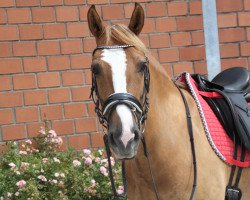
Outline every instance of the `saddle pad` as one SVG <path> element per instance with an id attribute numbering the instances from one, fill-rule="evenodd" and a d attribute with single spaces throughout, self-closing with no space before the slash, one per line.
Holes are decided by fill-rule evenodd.
<path id="1" fill-rule="evenodd" d="M 249 167 L 250 165 L 250 151 L 246 149 L 246 153 L 245 160 L 244 162 L 239 161 L 239 160 L 241 149 L 239 146 L 238 151 L 238 160 L 233 159 L 234 147 L 233 141 L 232 141 L 226 133 L 223 127 L 216 116 L 213 111 L 202 96 L 199 93 L 198 86 L 197 84 L 190 75 L 189 73 L 185 72 L 181 74 L 175 79 L 181 82 L 186 83 L 190 91 L 190 92 L 194 99 L 198 108 L 199 112 L 205 132 L 206 135 L 210 145 L 219 158 L 229 165 L 235 165 L 241 167 Z"/>

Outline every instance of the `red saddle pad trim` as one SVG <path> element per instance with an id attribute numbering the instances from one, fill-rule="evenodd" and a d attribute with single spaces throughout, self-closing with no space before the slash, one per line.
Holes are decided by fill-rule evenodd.
<path id="1" fill-rule="evenodd" d="M 197 83 L 193 80 L 189 73 L 184 72 L 176 79 L 180 81 L 186 83 L 196 103 L 202 122 L 208 141 L 210 145 L 219 158 L 223 160 L 226 163 L 230 165 L 234 165 L 245 168 L 250 166 L 250 151 L 246 150 L 245 162 L 233 159 L 234 150 L 234 146 L 233 142 L 230 138 L 226 133 L 223 127 L 218 119 L 212 110 L 203 97 L 208 97 L 221 98 L 221 95 L 215 92 L 207 92 L 199 91 Z M 241 146 L 238 149 L 238 160 L 241 152 Z"/>

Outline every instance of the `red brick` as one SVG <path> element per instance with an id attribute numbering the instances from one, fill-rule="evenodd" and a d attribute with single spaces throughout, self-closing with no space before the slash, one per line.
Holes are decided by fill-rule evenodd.
<path id="1" fill-rule="evenodd" d="M 148 47 L 149 49 L 149 41 L 148 34 L 140 34 L 139 37 L 139 39 L 143 42 L 147 49 Z"/>
<path id="2" fill-rule="evenodd" d="M 191 15 L 198 14 L 202 14 L 202 5 L 201 1 L 190 1 L 189 4 L 189 11 Z"/>
<path id="3" fill-rule="evenodd" d="M 144 26 L 141 33 L 150 33 L 155 32 L 155 20 L 151 18 L 146 18 L 144 22 Z"/>
<path id="4" fill-rule="evenodd" d="M 246 10 L 250 10 L 250 1 L 248 0 L 244 0 L 244 9 Z"/>
<path id="5" fill-rule="evenodd" d="M 174 76 L 176 76 L 185 71 L 189 72 L 190 73 L 194 73 L 193 68 L 192 62 L 180 62 L 182 63 L 177 63 L 173 65 Z"/>
<path id="6" fill-rule="evenodd" d="M 63 4 L 63 0 L 52 0 L 54 1 L 50 0 L 39 0 L 41 1 L 41 5 L 44 6 L 51 6 L 62 5 Z"/>
<path id="7" fill-rule="evenodd" d="M 58 89 L 52 89 L 48 91 L 49 103 L 59 103 L 66 102 L 70 101 L 70 92 L 69 88 L 60 88 Z"/>
<path id="8" fill-rule="evenodd" d="M 48 57 L 48 61 L 49 71 L 53 71 L 62 70 L 70 69 L 70 61 L 68 56 L 50 56 L 52 57 Z"/>
<path id="9" fill-rule="evenodd" d="M 194 31 L 196 32 L 191 32 L 192 42 L 193 46 L 194 45 L 204 44 L 205 41 L 204 36 L 204 32 L 202 31 Z"/>
<path id="10" fill-rule="evenodd" d="M 35 42 L 17 42 L 13 43 L 13 52 L 14 56 L 32 56 L 36 55 L 36 47 Z"/>
<path id="11" fill-rule="evenodd" d="M 65 41 L 61 41 L 61 50 L 62 54 L 67 54 L 82 53 L 82 48 L 83 50 L 82 44 L 82 40 L 63 40 Z"/>
<path id="12" fill-rule="evenodd" d="M 46 71 L 46 61 L 45 57 L 33 57 L 29 58 L 23 58 L 24 70 L 24 72 L 37 72 Z"/>
<path id="13" fill-rule="evenodd" d="M 21 59 L 17 58 L 19 59 L 0 59 L 0 74 L 9 74 L 18 73 L 22 72 L 22 63 Z"/>
<path id="14" fill-rule="evenodd" d="M 191 36 L 189 32 L 179 32 L 177 33 L 172 33 L 171 36 L 171 42 L 172 46 L 186 46 L 191 44 Z"/>
<path id="15" fill-rule="evenodd" d="M 181 48 L 179 49 L 180 57 L 180 61 L 184 61 L 199 60 L 204 60 L 205 58 L 205 48 L 203 47 L 188 47 L 186 48 Z"/>
<path id="16" fill-rule="evenodd" d="M 38 81 L 38 85 L 40 88 L 55 87 L 59 86 L 60 84 L 60 78 L 58 73 L 42 73 L 37 75 Z"/>
<path id="17" fill-rule="evenodd" d="M 124 10 L 122 5 L 110 5 L 108 6 L 104 6 L 102 7 L 102 11 L 103 19 L 105 20 L 116 19 L 120 19 L 124 18 Z"/>
<path id="18" fill-rule="evenodd" d="M 37 43 L 38 54 L 41 55 L 55 55 L 60 54 L 60 48 L 59 41 L 41 41 Z"/>
<path id="19" fill-rule="evenodd" d="M 74 21 L 78 21 L 79 20 L 79 16 L 77 7 L 57 7 L 56 10 L 57 21 L 64 22 Z"/>
<path id="20" fill-rule="evenodd" d="M 176 31 L 177 29 L 176 21 L 175 18 L 156 18 L 156 31 L 159 32 L 169 32 Z"/>
<path id="21" fill-rule="evenodd" d="M 28 108 L 16 108 L 16 122 L 29 122 L 38 121 L 39 117 L 38 115 L 38 111 L 37 107 L 30 107 Z"/>
<path id="22" fill-rule="evenodd" d="M 220 14 L 217 16 L 218 22 L 218 27 L 221 28 L 232 27 L 236 27 L 237 25 L 237 14 L 235 13 L 230 13 L 228 14 Z"/>
<path id="23" fill-rule="evenodd" d="M 71 72 L 63 72 L 62 75 L 63 85 L 66 86 L 81 85 L 83 85 L 84 84 L 83 73 L 82 71 L 75 71 Z"/>
<path id="24" fill-rule="evenodd" d="M 198 62 L 194 62 L 194 72 L 200 74 L 208 74 L 207 71 L 207 69 L 206 62 L 202 61 L 196 61 Z"/>
<path id="25" fill-rule="evenodd" d="M 13 89 L 12 88 L 12 84 L 11 77 L 9 76 L 0 76 L 0 84 L 1 82 L 0 87 L 0 91 L 9 90 Z"/>
<path id="26" fill-rule="evenodd" d="M 174 62 L 179 61 L 179 56 L 178 49 L 174 49 L 176 48 L 172 49 L 160 49 L 159 52 L 159 56 L 160 62 Z"/>
<path id="27" fill-rule="evenodd" d="M 248 67 L 248 63 L 246 58 L 236 58 L 232 59 L 222 59 L 221 62 L 221 66 L 222 70 L 223 70 L 233 67 L 237 66 L 238 67 L 246 67 L 246 68 Z"/>
<path id="28" fill-rule="evenodd" d="M 150 35 L 150 47 L 153 48 L 158 48 L 169 47 L 170 45 L 170 39 L 168 34 L 158 34 L 156 35 Z"/>
<path id="29" fill-rule="evenodd" d="M 95 108 L 95 107 L 94 103 L 88 103 L 87 106 L 88 112 L 88 116 L 92 117 L 96 117 Z"/>
<path id="30" fill-rule="evenodd" d="M 186 15 L 187 13 L 187 2 L 168 2 L 167 9 L 168 7 L 168 16 L 173 16 Z"/>
<path id="31" fill-rule="evenodd" d="M 96 45 L 96 42 L 94 38 L 90 38 L 92 39 L 84 39 L 83 42 L 83 46 L 84 52 L 91 52 L 95 49 Z"/>
<path id="32" fill-rule="evenodd" d="M 166 16 L 166 4 L 165 2 L 161 3 L 163 2 L 151 2 L 153 3 L 146 4 L 146 13 L 147 17 L 155 17 Z"/>
<path id="33" fill-rule="evenodd" d="M 43 37 L 43 30 L 41 25 L 20 25 L 19 27 L 20 39 L 23 40 L 42 39 Z"/>
<path id="34" fill-rule="evenodd" d="M 226 12 L 241 11 L 243 9 L 243 5 L 242 0 L 234 1 L 236 0 L 217 0 L 216 2 L 217 12 Z"/>
<path id="35" fill-rule="evenodd" d="M 76 133 L 89 132 L 93 132 L 97 130 L 97 127 L 96 118 L 86 118 L 82 119 L 79 119 L 75 120 L 76 129 Z"/>
<path id="36" fill-rule="evenodd" d="M 0 57 L 8 57 L 12 56 L 12 47 L 11 43 L 3 42 L 5 43 L 0 43 Z"/>
<path id="37" fill-rule="evenodd" d="M 27 23 L 31 22 L 31 16 L 30 9 L 28 8 L 19 8 L 15 9 L 11 9 L 7 10 L 8 22 L 9 23 Z"/>
<path id="38" fill-rule="evenodd" d="M 84 80 L 85 78 L 85 83 L 90 85 L 91 83 L 92 85 L 92 74 L 90 70 L 89 71 L 85 71 L 85 76 Z"/>
<path id="39" fill-rule="evenodd" d="M 1 126 L 3 124 L 12 124 L 13 122 L 13 114 L 12 109 L 3 109 L 5 110 L 0 110 L 0 122 Z"/>
<path id="40" fill-rule="evenodd" d="M 64 110 L 65 118 L 78 118 L 82 117 L 87 116 L 87 114 L 86 105 L 83 103 L 79 103 L 77 104 L 65 104 L 64 106 Z"/>
<path id="41" fill-rule="evenodd" d="M 86 0 L 73 0 L 75 1 L 69 0 L 64 0 L 64 5 L 84 5 L 86 2 Z"/>
<path id="42" fill-rule="evenodd" d="M 5 1 L 1 1 L 0 7 L 11 7 L 15 6 L 15 4 L 14 0 L 3 0 Z"/>
<path id="43" fill-rule="evenodd" d="M 131 0 L 110 0 L 110 3 L 126 3 L 131 2 Z"/>
<path id="44" fill-rule="evenodd" d="M 245 30 L 242 28 L 236 28 L 232 29 L 220 29 L 219 32 L 219 39 L 220 43 L 233 42 L 237 42 L 244 41 L 246 39 L 245 36 Z"/>
<path id="45" fill-rule="evenodd" d="M 84 37 L 89 36 L 88 24 L 86 23 L 68 23 L 67 26 L 67 31 L 68 37 Z"/>
<path id="46" fill-rule="evenodd" d="M 16 5 L 17 7 L 21 6 L 19 7 L 28 6 L 26 7 L 35 6 L 39 6 L 40 5 L 40 1 L 38 0 L 16 0 Z"/>
<path id="47" fill-rule="evenodd" d="M 44 38 L 47 39 L 52 39 L 65 38 L 66 36 L 66 29 L 64 24 L 47 24 L 43 26 L 44 32 Z"/>
<path id="48" fill-rule="evenodd" d="M 48 105 L 50 106 L 40 107 L 40 111 L 42 120 L 47 119 L 47 120 L 58 119 L 62 119 L 63 115 L 62 110 L 62 106 L 58 105 Z"/>
<path id="49" fill-rule="evenodd" d="M 82 134 L 84 135 L 70 136 L 68 138 L 68 143 L 69 147 L 73 147 L 77 149 L 77 150 L 81 150 L 85 148 L 89 148 L 90 146 L 90 142 L 89 135 L 85 134 Z"/>
<path id="50" fill-rule="evenodd" d="M 46 91 L 44 90 L 33 90 L 35 91 L 30 91 L 24 92 L 24 104 L 27 106 L 33 105 L 37 105 L 46 104 L 47 102 L 47 98 Z"/>
<path id="51" fill-rule="evenodd" d="M 44 127 L 44 123 L 31 123 L 27 124 L 27 131 L 29 139 L 31 137 L 36 137 L 41 134 L 39 132 L 42 126 L 43 127 Z"/>
<path id="52" fill-rule="evenodd" d="M 75 101 L 83 101 L 90 100 L 89 95 L 90 97 L 90 88 L 88 85 L 87 87 L 71 88 L 72 96 L 72 100 Z"/>
<path id="53" fill-rule="evenodd" d="M 250 38 L 250 28 L 245 29 L 247 30 L 247 39 L 249 42 Z"/>
<path id="54" fill-rule="evenodd" d="M 87 4 L 106 4 L 110 2 L 107 0 L 87 0 Z"/>
<path id="55" fill-rule="evenodd" d="M 54 8 L 50 7 L 46 8 L 47 7 L 43 8 L 45 7 L 41 8 L 32 8 L 33 23 L 34 22 L 39 22 L 37 23 L 46 22 L 54 22 L 56 18 L 55 17 L 55 12 Z"/>
<path id="56" fill-rule="evenodd" d="M 182 31 L 191 30 L 198 30 L 203 29 L 203 24 L 202 17 L 200 16 L 191 16 L 189 17 L 182 17 L 175 19 L 177 20 L 177 24 L 178 30 Z"/>
<path id="57" fill-rule="evenodd" d="M 129 18 L 130 19 L 132 15 L 134 9 L 134 5 L 132 4 L 124 4 L 124 6 L 125 18 Z M 143 6 L 142 4 L 141 6 Z"/>
<path id="58" fill-rule="evenodd" d="M 80 12 L 80 20 L 83 21 L 87 21 L 87 14 L 89 7 L 87 6 L 82 6 L 79 8 Z"/>
<path id="59" fill-rule="evenodd" d="M 61 120 L 59 121 L 53 121 L 52 124 L 52 129 L 54 129 L 58 135 L 60 135 L 73 134 L 74 132 L 74 121 L 72 120 L 67 120 L 61 121 Z"/>
<path id="60" fill-rule="evenodd" d="M 25 126 L 22 124 L 19 125 L 5 126 L 2 127 L 2 137 L 3 141 L 13 140 L 20 139 L 24 139 L 26 136 Z"/>
<path id="61" fill-rule="evenodd" d="M 241 52 L 241 56 L 250 56 L 250 42 L 246 42 L 248 43 L 241 43 L 240 46 Z"/>
<path id="62" fill-rule="evenodd" d="M 13 77 L 13 81 L 14 87 L 15 90 L 24 89 L 29 89 L 36 88 L 36 84 L 35 75 L 31 74 L 33 75 L 25 74 L 27 75 L 17 75 Z"/>
<path id="63" fill-rule="evenodd" d="M 7 15 L 5 10 L 4 9 L 0 9 L 0 24 L 4 24 L 7 23 Z"/>
<path id="64" fill-rule="evenodd" d="M 239 45 L 237 44 L 223 44 L 225 45 L 220 45 L 220 52 L 221 58 L 237 57 L 240 55 L 239 49 Z"/>
<path id="65" fill-rule="evenodd" d="M 240 13 L 238 14 L 239 22 L 239 26 L 250 26 L 250 13 L 248 12 L 244 13 Z"/>
<path id="66" fill-rule="evenodd" d="M 89 68 L 91 65 L 92 60 L 92 56 L 87 54 L 83 54 L 81 55 L 75 55 L 70 57 L 71 67 L 73 69 L 80 69 Z"/>
<path id="67" fill-rule="evenodd" d="M 18 30 L 17 26 L 10 26 L 4 25 L 6 26 L 0 26 L 0 41 L 13 40 L 17 40 L 19 39 Z"/>
<path id="68" fill-rule="evenodd" d="M 99 133 L 97 133 L 89 135 L 91 136 L 91 147 L 94 148 L 103 147 L 104 145 L 103 139 L 103 135 Z"/>

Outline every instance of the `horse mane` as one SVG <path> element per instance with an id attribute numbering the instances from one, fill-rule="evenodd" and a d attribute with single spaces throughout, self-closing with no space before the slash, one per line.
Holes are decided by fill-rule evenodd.
<path id="1" fill-rule="evenodd" d="M 138 50 L 143 52 L 149 59 L 151 65 L 158 71 L 168 78 L 169 78 L 166 71 L 158 61 L 154 58 L 141 40 L 126 26 L 122 24 L 115 24 L 117 25 L 109 26 L 106 29 L 106 35 L 107 39 L 106 43 L 107 45 L 114 41 L 120 45 L 124 45 L 128 44 L 132 45 Z"/>

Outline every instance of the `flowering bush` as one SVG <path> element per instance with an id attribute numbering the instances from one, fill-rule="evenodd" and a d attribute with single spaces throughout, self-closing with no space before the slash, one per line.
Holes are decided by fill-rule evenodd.
<path id="1" fill-rule="evenodd" d="M 33 140 L 27 140 L 19 146 L 16 141 L 8 143 L 9 149 L 0 156 L 0 200 L 20 199 L 31 200 L 39 200 L 43 199 L 54 200 L 60 199 L 61 200 L 102 199 L 113 199 L 108 174 L 108 166 L 107 159 L 105 159 L 103 150 L 94 150 L 84 149 L 81 153 L 71 149 L 65 152 L 58 151 L 58 147 L 62 145 L 62 139 L 58 137 L 55 131 L 47 128 L 42 128 L 38 137 Z M 123 193 L 123 187 L 118 185 L 121 181 L 121 177 L 117 175 L 121 172 L 120 166 L 111 158 L 117 186 L 117 193 Z"/>

